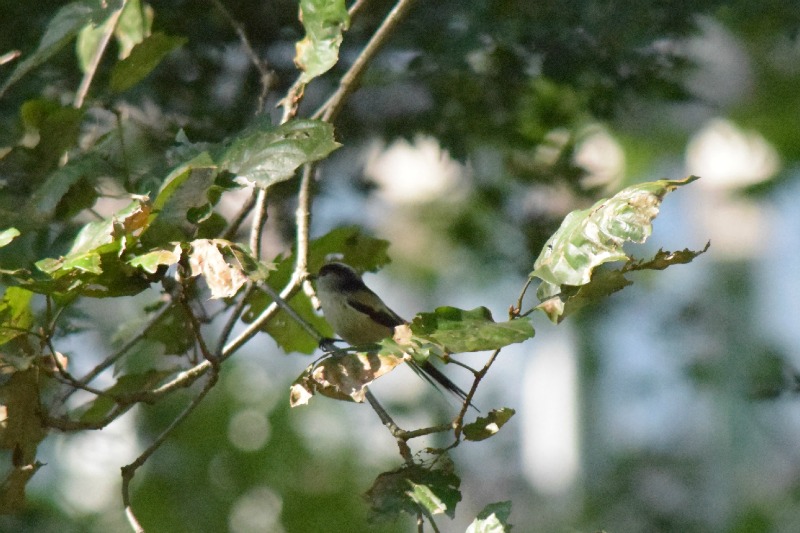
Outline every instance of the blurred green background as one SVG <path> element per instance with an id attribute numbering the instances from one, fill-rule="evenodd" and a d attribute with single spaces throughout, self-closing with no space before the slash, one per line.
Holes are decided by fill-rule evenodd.
<path id="1" fill-rule="evenodd" d="M 800 530 L 800 417 L 796 398 L 800 360 L 800 278 L 797 265 L 800 240 L 800 7 L 795 0 L 757 2 L 446 0 L 418 3 L 375 62 L 335 126 L 343 147 L 322 166 L 313 221 L 314 235 L 354 222 L 391 241 L 392 266 L 366 281 L 403 317 L 441 305 L 488 306 L 499 319 L 516 299 L 538 251 L 566 213 L 638 181 L 698 174 L 703 179 L 667 197 L 650 243 L 633 253 L 643 257 L 657 249 L 712 248 L 691 264 L 634 279 L 635 285 L 555 327 L 537 316 L 534 340 L 505 350 L 476 397 L 482 411 L 508 405 L 518 414 L 493 440 L 461 446 L 453 454 L 464 495 L 455 520 L 438 519 L 441 531 L 463 531 L 485 504 L 512 499 L 514 531 L 705 532 L 790 532 Z M 312 359 L 282 352 L 261 335 L 225 365 L 220 384 L 135 477 L 133 499 L 140 520 L 151 532 L 294 532 L 413 531 L 412 520 L 371 521 L 361 496 L 379 473 L 399 465 L 395 444 L 368 407 L 316 397 L 307 407 L 288 409 L 288 385 Z M 103 106 L 135 118 L 140 133 L 129 149 L 136 162 L 149 161 L 183 129 L 192 141 L 219 141 L 253 121 L 260 83 L 231 26 L 211 2 L 154 1 L 154 29 L 189 39 L 144 82 L 118 96 L 103 90 L 109 71 L 102 69 L 87 102 L 98 130 L 113 120 Z M 0 531 L 37 532 L 126 532 L 120 496 L 119 467 L 132 461 L 185 405 L 190 393 L 179 393 L 167 402 L 136 408 L 101 433 L 52 434 L 38 452 L 45 464 L 29 485 L 29 509 L 20 516 L 0 517 Z M 224 2 L 276 76 L 265 107 L 270 112 L 294 79 L 294 43 L 302 37 L 295 1 Z M 12 146 L 22 135 L 18 109 L 23 101 L 42 95 L 66 103 L 81 80 L 73 48 L 68 47 L 0 98 L 0 146 Z M 81 308 L 88 330 L 70 336 L 63 349 L 83 369 L 113 349 L 113 335 L 138 320 L 155 293 L 145 294 L 134 301 L 104 301 Z M 455 407 L 403 368 L 375 383 L 374 392 L 406 428 L 448 420 Z M 61 2 L 0 2 L 0 51 L 32 52 Z M 346 32 L 339 67 L 308 87 L 300 114 L 314 110 L 328 95 L 392 3 L 373 0 Z M 273 190 L 265 250 L 275 256 L 291 243 L 295 181 Z M 9 210 L 24 192 L 6 163 L 0 165 L 0 208 Z M 149 165 L 128 184 L 139 193 L 158 187 L 158 165 Z M 219 209 L 233 215 L 244 196 L 228 195 Z M 458 383 L 467 377 L 447 368 Z M 149 357 L 144 349 L 128 358 Z"/>

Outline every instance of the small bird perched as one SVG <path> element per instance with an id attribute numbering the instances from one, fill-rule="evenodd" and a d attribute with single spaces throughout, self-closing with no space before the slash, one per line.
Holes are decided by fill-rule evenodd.
<path id="1" fill-rule="evenodd" d="M 317 292 L 325 318 L 341 338 L 353 345 L 375 343 L 394 334 L 394 328 L 399 325 L 408 323 L 393 311 L 371 290 L 365 285 L 360 276 L 351 266 L 337 262 L 332 262 L 324 265 L 316 276 Z M 428 361 L 418 363 L 412 360 L 408 362 L 414 371 L 434 385 L 437 383 L 462 399 L 466 399 L 466 393 Z"/>

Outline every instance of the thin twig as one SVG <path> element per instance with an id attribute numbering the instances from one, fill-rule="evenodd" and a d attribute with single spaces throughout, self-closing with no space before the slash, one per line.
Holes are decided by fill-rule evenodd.
<path id="1" fill-rule="evenodd" d="M 457 417 L 453 420 L 454 435 L 456 443 L 459 441 L 463 430 L 463 422 L 477 388 L 480 383 L 487 373 L 489 369 L 497 358 L 502 349 L 498 347 L 491 355 L 481 370 L 478 371 L 471 387 L 469 390 Z"/>
<path id="2" fill-rule="evenodd" d="M 211 0 L 214 5 L 228 22 L 237 34 L 246 54 L 258 72 L 260 77 L 261 91 L 259 95 L 258 104 L 256 114 L 261 114 L 264 109 L 266 97 L 273 83 L 275 76 L 268 66 L 267 62 L 260 58 L 251 44 L 242 24 L 234 18 L 220 0 Z"/>
<path id="3" fill-rule="evenodd" d="M 106 416 L 101 419 L 92 421 L 86 421 L 74 420 L 62 417 L 55 417 L 48 415 L 42 416 L 42 423 L 43 427 L 53 428 L 63 431 L 102 430 L 117 418 L 125 413 L 133 407 L 134 403 L 124 404 L 117 403 Z"/>
<path id="4" fill-rule="evenodd" d="M 313 338 L 319 343 L 324 339 L 324 336 L 317 331 L 313 326 L 296 312 L 272 287 L 265 283 L 262 285 L 262 289 L 299 325 Z"/>
<path id="5" fill-rule="evenodd" d="M 347 99 L 356 88 L 367 66 L 383 45 L 387 42 L 389 37 L 410 9 L 415 0 L 399 0 L 383 21 L 349 69 L 341 78 L 337 89 L 325 103 L 313 114 L 311 118 L 320 119 L 332 123 L 338 115 Z"/>
<path id="6" fill-rule="evenodd" d="M 239 211 L 226 230 L 222 237 L 224 240 L 233 240 L 242 224 L 246 218 L 250 213 L 255 205 L 259 190 L 255 189 L 245 203 L 241 207 Z"/>
<path id="7" fill-rule="evenodd" d="M 81 378 L 77 381 L 87 384 L 94 380 L 98 375 L 112 365 L 139 342 L 161 319 L 171 308 L 171 305 L 165 305 L 142 329 L 139 333 L 132 338 L 115 352 L 107 357 Z M 61 404 L 75 391 L 71 391 L 60 400 Z"/>
<path id="8" fill-rule="evenodd" d="M 94 54 L 91 58 L 76 93 L 72 106 L 78 109 L 82 107 L 86 96 L 103 55 L 113 34 L 119 19 L 127 3 L 127 0 L 122 0 L 119 9 L 112 13 L 107 20 L 103 24 L 104 30 L 99 40 Z"/>
<path id="9" fill-rule="evenodd" d="M 202 390 L 172 422 L 167 427 L 134 462 L 122 467 L 122 495 L 126 516 L 131 526 L 136 533 L 143 533 L 144 530 L 133 512 L 131 503 L 129 485 L 135 474 L 137 469 L 141 467 L 183 420 L 187 418 L 200 403 L 206 395 L 214 386 L 218 378 L 218 374 L 215 370 L 210 376 Z"/>
<path id="10" fill-rule="evenodd" d="M 180 291 L 180 295 L 179 300 L 182 308 L 187 317 L 198 347 L 205 360 L 209 361 L 213 365 L 217 365 L 219 360 L 213 353 L 209 350 L 201 331 L 201 326 L 190 305 L 186 297 L 186 287 L 181 284 Z"/>
<path id="11" fill-rule="evenodd" d="M 520 316 L 521 311 L 524 297 L 527 291 L 533 280 L 533 277 L 528 277 L 528 278 L 522 289 L 517 301 L 516 306 L 511 306 L 509 314 L 509 318 L 512 319 Z"/>
<path id="12" fill-rule="evenodd" d="M 3 65 L 12 61 L 16 59 L 21 56 L 21 50 L 12 50 L 0 56 L 0 65 Z"/>
<path id="13" fill-rule="evenodd" d="M 218 359 L 222 357 L 224 347 L 227 342 L 245 307 L 249 301 L 250 297 L 256 288 L 256 284 L 248 280 L 248 284 L 240 299 L 236 303 L 219 335 L 216 348 L 214 354 Z"/>
<path id="14" fill-rule="evenodd" d="M 407 443 L 407 440 L 397 436 L 404 432 L 394 422 L 369 389 L 365 387 L 365 396 L 373 409 L 378 415 L 381 421 L 394 437 L 398 446 L 400 454 L 408 466 L 414 464 L 410 448 Z"/>
<path id="15" fill-rule="evenodd" d="M 258 261 L 261 259 L 261 245 L 263 230 L 267 216 L 267 189 L 259 186 L 257 194 L 254 219 L 251 224 L 250 241 L 250 248 L 254 258 Z"/>
<path id="16" fill-rule="evenodd" d="M 222 360 L 226 359 L 254 336 L 261 331 L 264 325 L 275 316 L 280 307 L 274 300 L 248 327 L 233 340 L 226 344 L 220 355 Z M 296 276 L 293 276 L 289 283 L 286 285 L 279 295 L 284 300 L 288 300 L 296 293 L 300 286 L 301 282 Z"/>
<path id="17" fill-rule="evenodd" d="M 295 213 L 296 227 L 296 259 L 295 272 L 299 275 L 303 275 L 304 280 L 307 273 L 308 251 L 311 214 L 312 194 L 311 189 L 315 169 L 314 165 L 308 164 L 304 166 L 298 193 L 298 205 Z"/>

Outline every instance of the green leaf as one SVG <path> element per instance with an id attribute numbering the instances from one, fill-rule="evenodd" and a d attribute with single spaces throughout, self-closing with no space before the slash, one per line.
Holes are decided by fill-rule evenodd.
<path id="1" fill-rule="evenodd" d="M 433 341 L 450 353 L 456 353 L 498 349 L 510 344 L 522 342 L 534 336 L 534 330 L 528 318 L 524 317 L 498 323 L 493 321 L 490 311 L 483 307 L 467 311 L 452 307 L 439 307 L 432 313 L 420 313 L 411 321 L 411 330 L 415 338 Z"/>
<path id="2" fill-rule="evenodd" d="M 130 55 L 115 65 L 111 72 L 110 89 L 116 92 L 122 92 L 137 84 L 155 69 L 167 54 L 186 43 L 187 38 L 170 36 L 157 32 L 146 38 L 131 50 Z"/>
<path id="3" fill-rule="evenodd" d="M 237 181 L 255 184 L 260 187 L 266 188 L 276 183 L 290 179 L 301 165 L 322 159 L 341 145 L 334 141 L 333 127 L 329 123 L 313 120 L 293 120 L 273 129 L 244 134 L 234 141 L 221 157 L 220 162 L 221 168 L 237 176 Z"/>
<path id="4" fill-rule="evenodd" d="M 612 269 L 596 269 L 592 275 L 592 280 L 588 283 L 579 287 L 564 285 L 559 287 L 546 284 L 546 289 L 552 292 L 545 292 L 543 287 L 537 294 L 541 302 L 536 308 L 546 314 L 550 320 L 556 323 L 562 322 L 565 318 L 587 305 L 599 301 L 612 294 L 619 291 L 633 283 L 624 276 L 622 270 Z"/>
<path id="5" fill-rule="evenodd" d="M 664 196 L 678 187 L 690 183 L 699 178 L 691 176 L 683 180 L 664 180 L 639 184 L 625 189 L 609 199 L 602 199 L 586 210 L 574 211 L 566 216 L 560 227 L 548 241 L 534 264 L 530 277 L 538 277 L 544 282 L 539 286 L 542 293 L 551 289 L 546 286 L 572 285 L 577 286 L 589 283 L 593 271 L 597 266 L 609 262 L 629 260 L 622 247 L 627 240 L 642 244 L 652 232 L 652 220 L 657 216 L 660 204 Z"/>
<path id="6" fill-rule="evenodd" d="M 21 234 L 16 228 L 11 227 L 4 230 L 0 231 L 0 248 L 1 248 L 7 245 L 17 237 Z"/>
<path id="7" fill-rule="evenodd" d="M 66 256 L 59 259 L 45 259 L 35 263 L 38 269 L 57 278 L 72 270 L 77 270 L 94 274 L 102 274 L 101 261 L 101 255 L 112 252 L 120 254 L 125 250 L 127 235 L 139 231 L 146 225 L 150 210 L 144 198 L 136 198 L 130 204 L 107 219 L 86 224 L 77 235 L 72 247 Z"/>
<path id="8" fill-rule="evenodd" d="M 84 73 L 88 70 L 94 57 L 98 51 L 98 49 L 102 44 L 102 36 L 106 33 L 108 28 L 114 21 L 112 18 L 113 13 L 109 13 L 109 16 L 101 23 L 97 24 L 91 23 L 82 28 L 77 37 L 76 46 L 76 53 L 78 60 L 79 66 Z"/>
<path id="9" fill-rule="evenodd" d="M 559 287 L 547 284 L 544 288 L 540 287 L 538 294 L 542 302 L 536 308 L 546 314 L 551 321 L 559 323 L 567 317 L 585 306 L 601 300 L 633 283 L 625 277 L 626 273 L 635 271 L 648 270 L 662 270 L 672 265 L 688 263 L 709 249 L 710 243 L 707 243 L 704 249 L 699 251 L 686 250 L 674 252 L 660 250 L 649 260 L 638 260 L 631 258 L 619 269 L 597 269 L 592 273 L 592 277 L 589 283 L 577 287 L 568 285 L 563 285 Z"/>
<path id="10" fill-rule="evenodd" d="M 33 314 L 30 307 L 30 303 L 33 293 L 25 289 L 18 287 L 8 287 L 5 291 L 3 298 L 0 302 L 0 345 L 5 344 L 13 339 L 26 334 L 33 322 Z"/>
<path id="11" fill-rule="evenodd" d="M 512 526 L 507 522 L 511 512 L 512 501 L 504 501 L 487 505 L 478 515 L 476 519 L 467 527 L 466 533 L 510 533 Z"/>
<path id="12" fill-rule="evenodd" d="M 500 408 L 502 409 L 492 410 L 486 416 L 478 418 L 475 422 L 465 425 L 463 429 L 464 435 L 467 440 L 476 441 L 484 440 L 495 435 L 506 422 L 515 414 L 515 410 L 510 408 Z"/>
<path id="13" fill-rule="evenodd" d="M 53 171 L 57 168 L 65 152 L 76 145 L 83 116 L 83 111 L 69 106 L 63 106 L 54 101 L 43 99 L 27 100 L 21 107 L 20 116 L 28 136 L 33 137 L 38 137 L 33 153 L 36 160 L 36 168 L 32 170 L 37 173 Z"/>
<path id="14" fill-rule="evenodd" d="M 450 469 L 438 469 L 432 470 L 416 464 L 409 466 L 405 466 L 395 471 L 383 473 L 379 476 L 365 495 L 371 506 L 372 511 L 379 515 L 394 515 L 403 512 L 416 516 L 421 507 L 429 515 L 444 514 L 453 518 L 457 504 L 461 499 L 460 480 Z"/>
<path id="15" fill-rule="evenodd" d="M 100 45 L 102 36 L 108 32 L 110 24 L 117 24 L 112 30 L 119 46 L 118 59 L 126 59 L 130 54 L 132 49 L 150 35 L 153 17 L 153 10 L 149 5 L 142 6 L 140 0 L 127 0 L 118 18 L 114 18 L 116 10 L 108 15 L 102 23 L 86 25 L 80 32 L 76 43 L 76 51 L 81 71 L 86 72 Z"/>
<path id="16" fill-rule="evenodd" d="M 35 52 L 17 65 L 11 75 L 0 88 L 1 97 L 11 85 L 15 83 L 32 70 L 42 64 L 53 56 L 75 37 L 82 28 L 93 23 L 103 20 L 121 5 L 121 0 L 102 1 L 98 0 L 83 0 L 70 3 L 62 7 L 50 21 Z"/>
<path id="17" fill-rule="evenodd" d="M 52 172 L 42 184 L 32 194 L 29 203 L 29 209 L 36 217 L 45 220 L 55 216 L 63 219 L 93 205 L 97 195 L 94 185 L 97 179 L 110 173 L 110 166 L 104 158 L 93 152 L 70 160 L 68 164 Z"/>
<path id="18" fill-rule="evenodd" d="M 181 246 L 178 244 L 171 248 L 153 250 L 144 254 L 136 256 L 127 261 L 129 265 L 136 267 L 141 268 L 147 272 L 153 274 L 162 266 L 169 266 L 175 264 L 180 260 L 181 254 Z"/>
<path id="19" fill-rule="evenodd" d="M 189 220 L 190 213 L 200 209 L 210 211 L 218 198 L 210 199 L 218 177 L 217 169 L 207 152 L 202 152 L 174 169 L 165 179 L 152 205 L 153 217 L 147 230 L 142 237 L 144 242 L 151 246 L 162 246 L 168 242 L 186 240 L 196 232 L 196 224 Z"/>
<path id="20" fill-rule="evenodd" d="M 150 36 L 154 14 L 153 8 L 147 4 L 142 5 L 141 0 L 129 0 L 126 4 L 115 29 L 114 34 L 119 46 L 119 58 L 124 59 L 128 57 L 134 47 L 143 41 L 146 37 Z"/>
<path id="21" fill-rule="evenodd" d="M 305 38 L 296 44 L 296 51 L 295 64 L 303 71 L 301 78 L 301 83 L 307 83 L 314 78 L 326 72 L 335 65 L 338 60 L 343 31 L 346 31 L 349 25 L 349 15 L 344 0 L 300 0 L 300 17 L 306 32 Z"/>
<path id="22" fill-rule="evenodd" d="M 317 273 L 329 256 L 336 255 L 343 262 L 351 266 L 360 272 L 374 272 L 388 264 L 390 260 L 387 251 L 390 243 L 386 240 L 376 238 L 364 233 L 362 229 L 356 226 L 344 226 L 333 230 L 311 242 L 309 247 L 308 268 L 313 273 Z M 293 255 L 288 259 L 294 261 Z"/>

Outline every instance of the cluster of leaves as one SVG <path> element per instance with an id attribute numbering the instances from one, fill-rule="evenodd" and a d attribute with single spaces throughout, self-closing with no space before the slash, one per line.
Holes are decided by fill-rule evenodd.
<path id="1" fill-rule="evenodd" d="M 310 297 L 298 288 L 332 253 L 361 271 L 374 271 L 388 262 L 387 242 L 369 237 L 356 227 L 338 228 L 311 242 L 300 230 L 293 252 L 264 258 L 258 250 L 262 227 L 255 216 L 248 245 L 239 238 L 239 223 L 258 201 L 264 210 L 267 192 L 323 159 L 339 147 L 329 120 L 296 118 L 306 85 L 335 66 L 350 18 L 342 0 L 300 0 L 304 38 L 297 43 L 295 63 L 302 72 L 281 101 L 286 113 L 278 126 L 263 118 L 223 140 L 206 136 L 191 143 L 180 119 L 126 105 L 119 96 L 147 85 L 149 77 L 178 48 L 192 41 L 154 30 L 155 10 L 140 0 L 78 0 L 60 7 L 49 19 L 36 48 L 15 65 L 0 88 L 0 96 L 8 95 L 45 64 L 55 63 L 74 42 L 82 80 L 70 104 L 38 95 L 19 104 L 17 135 L 0 157 L 4 189 L 0 199 L 0 272 L 5 289 L 0 308 L 0 395 L 6 416 L 0 428 L 0 447 L 10 451 L 8 473 L 0 495 L 0 512 L 17 512 L 23 503 L 25 484 L 41 465 L 35 454 L 49 427 L 73 432 L 104 427 L 139 402 L 158 402 L 208 374 L 207 386 L 197 394 L 186 415 L 215 383 L 223 362 L 259 331 L 268 334 L 287 352 L 312 353 L 331 329 L 315 312 Z M 367 494 L 377 514 L 453 515 L 460 497 L 460 481 L 446 457 L 447 449 L 429 450 L 429 462 L 411 456 L 407 442 L 417 436 L 454 431 L 453 448 L 463 440 L 480 441 L 495 435 L 515 412 L 502 406 L 468 423 L 465 419 L 474 392 L 502 348 L 532 338 L 531 310 L 522 311 L 524 288 L 507 321 L 496 322 L 485 307 L 467 311 L 446 306 L 418 316 L 377 347 L 340 350 L 305 370 L 290 391 L 293 405 L 305 404 L 316 392 L 338 399 L 365 401 L 369 384 L 405 361 L 449 360 L 456 353 L 492 351 L 492 355 L 476 376 L 457 418 L 450 424 L 405 433 L 380 413 L 398 441 L 405 466 L 380 476 Z M 659 253 L 648 261 L 635 261 L 621 249 L 625 241 L 644 242 L 664 194 L 692 179 L 637 185 L 568 217 L 537 259 L 529 280 L 540 279 L 538 308 L 557 322 L 582 305 L 604 297 L 628 284 L 624 273 L 690 262 L 699 252 Z M 157 293 L 158 302 L 147 309 L 149 322 L 118 351 L 109 355 L 84 376 L 73 376 L 75 359 L 88 359 L 88 353 L 59 353 L 58 346 L 74 329 L 71 312 L 82 299 L 130 297 L 149 290 Z M 574 119 L 586 109 L 583 105 L 564 110 L 526 109 L 543 124 L 526 123 L 521 134 L 527 144 L 539 144 L 551 128 Z M 571 77 L 553 83 L 548 64 L 527 98 L 512 99 L 535 106 L 555 104 L 555 94 Z M 509 502 L 490 503 L 471 526 L 472 531 L 508 529 Z M 220 198 L 244 187 L 257 191 L 239 216 L 226 218 L 218 209 Z M 137 346 L 159 344 L 164 355 L 178 355 L 169 365 L 145 357 L 131 365 Z M 162 437 L 123 472 L 125 492 L 135 470 L 159 447 Z M 519 83 L 524 61 L 513 57 L 507 66 L 482 71 L 493 76 L 511 70 Z M 308 215 L 308 179 L 298 195 L 298 227 Z M 78 408 L 67 408 L 66 398 L 78 389 L 96 397 Z M 96 388 L 95 378 L 114 366 L 117 383 L 104 389 Z M 214 348 L 206 324 L 216 322 L 224 329 Z M 503 59 L 506 48 L 495 42 L 486 62 Z M 232 326 L 241 320 L 250 327 L 231 341 Z M 112 60 L 105 53 L 113 39 L 118 52 Z M 618 270 L 600 269 L 607 262 L 624 262 Z M 97 94 L 90 104 L 84 104 L 90 87 Z M 546 35 L 534 47 L 558 41 Z M 471 131 L 461 120 L 450 124 Z M 472 87 L 472 94 L 492 94 Z"/>

